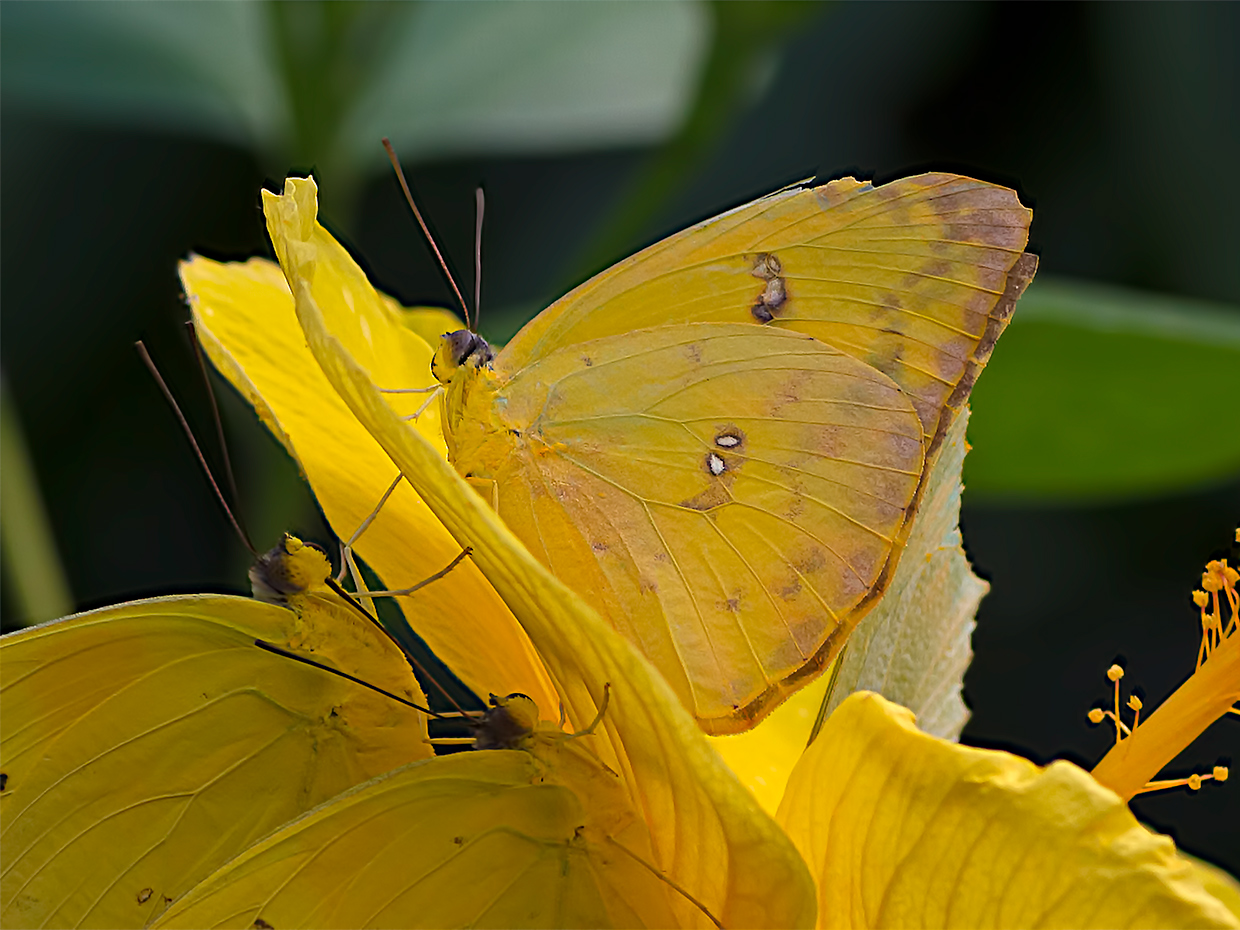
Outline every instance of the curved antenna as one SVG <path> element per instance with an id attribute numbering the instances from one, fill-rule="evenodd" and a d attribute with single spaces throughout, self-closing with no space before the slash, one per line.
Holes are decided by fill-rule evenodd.
<path id="1" fill-rule="evenodd" d="M 470 330 L 476 333 L 480 325 L 480 307 L 482 264 L 481 254 L 482 244 L 482 234 L 485 205 L 485 198 L 483 190 L 480 186 L 475 189 L 476 210 L 475 251 L 474 249 L 475 268 L 474 319 Z"/>
<path id="2" fill-rule="evenodd" d="M 407 201 L 416 219 L 460 305 L 465 316 L 467 326 L 472 332 L 474 328 L 470 321 L 470 311 L 464 300 L 452 274 L 413 198 L 395 151 L 388 138 L 384 137 L 382 143 L 392 164 Z"/>
<path id="3" fill-rule="evenodd" d="M 198 364 L 201 375 L 210 403 L 217 436 L 218 445 L 222 456 L 225 473 L 231 496 L 237 507 L 237 522 L 244 525 L 240 509 L 240 496 L 222 424 L 222 420 L 216 398 L 206 365 L 203 351 L 193 320 L 186 320 L 185 324 Z"/>
<path id="4" fill-rule="evenodd" d="M 203 470 L 225 513 L 244 545 L 256 558 L 259 554 L 230 508 L 204 456 L 189 424 L 168 386 L 150 356 L 143 342 L 140 340 L 135 343 L 136 349 L 157 383 L 183 429 Z"/>

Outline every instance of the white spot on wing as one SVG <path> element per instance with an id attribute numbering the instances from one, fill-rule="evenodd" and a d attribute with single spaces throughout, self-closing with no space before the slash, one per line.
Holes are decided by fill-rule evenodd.
<path id="1" fill-rule="evenodd" d="M 717 446 L 724 448 L 733 448 L 739 445 L 740 441 L 739 437 L 729 434 L 721 434 L 714 439 Z"/>
<path id="2" fill-rule="evenodd" d="M 713 452 L 708 455 L 707 463 L 710 471 L 714 476 L 719 476 L 725 471 L 726 467 L 724 459 Z"/>

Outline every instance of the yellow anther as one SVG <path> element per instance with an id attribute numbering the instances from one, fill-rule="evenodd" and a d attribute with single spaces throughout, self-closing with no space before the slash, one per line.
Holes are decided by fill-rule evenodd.
<path id="1" fill-rule="evenodd" d="M 1222 589 L 1223 585 L 1221 573 L 1218 574 L 1208 571 L 1202 575 L 1201 587 L 1206 591 L 1215 593 Z"/>
<path id="2" fill-rule="evenodd" d="M 1131 710 L 1137 711 L 1141 710 L 1143 705 L 1139 698 L 1135 695 L 1131 695 L 1128 700 L 1127 705 Z"/>
<path id="3" fill-rule="evenodd" d="M 1091 723 L 1098 724 L 1102 722 L 1105 718 L 1104 712 L 1098 708 L 1093 708 L 1088 713 L 1088 718 Z"/>
<path id="4" fill-rule="evenodd" d="M 1124 669 L 1117 664 L 1113 664 L 1107 671 L 1107 676 L 1112 682 L 1117 682 L 1124 676 Z"/>
<path id="5" fill-rule="evenodd" d="M 1228 779 L 1229 773 L 1228 767 L 1224 766 L 1215 766 L 1212 773 L 1215 780 L 1219 782 L 1224 782 Z"/>
<path id="6" fill-rule="evenodd" d="M 1200 775 L 1194 773 L 1188 777 L 1187 781 L 1188 787 L 1195 792 L 1201 788 L 1202 780 Z"/>
<path id="7" fill-rule="evenodd" d="M 1208 607 L 1209 603 L 1209 595 L 1203 590 L 1196 590 L 1192 592 L 1193 603 L 1200 608 L 1204 609 Z"/>

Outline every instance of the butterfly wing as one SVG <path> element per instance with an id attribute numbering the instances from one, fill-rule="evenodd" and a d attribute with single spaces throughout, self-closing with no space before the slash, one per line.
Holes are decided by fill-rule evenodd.
<path id="1" fill-rule="evenodd" d="M 687 229 L 636 254 L 582 284 L 531 321 L 498 356 L 496 370 L 509 375 L 566 345 L 634 329 L 678 322 L 750 322 L 803 331 L 888 374 L 913 400 L 933 453 L 945 428 L 943 410 L 959 408 L 1035 269 L 1036 257 L 1024 253 L 1031 215 L 1012 190 L 957 175 L 923 174 L 876 187 L 847 177 L 818 187 L 793 186 Z"/>
<path id="2" fill-rule="evenodd" d="M 143 926 L 171 901 L 251 843 L 324 800 L 381 772 L 430 754 L 422 715 L 370 690 L 254 646 L 256 638 L 326 663 L 421 704 L 421 693 L 401 654 L 346 607 L 305 597 L 298 611 L 239 597 L 189 596 L 140 601 L 74 616 L 0 639 L 0 673 L 5 725 L 0 745 L 4 787 L 0 797 L 0 828 L 4 852 L 0 921 L 5 926 Z"/>
<path id="3" fill-rule="evenodd" d="M 337 798 L 242 854 L 173 906 L 157 925 L 163 927 L 561 927 L 674 926 L 674 917 L 667 903 L 668 888 L 636 861 L 610 845 L 606 837 L 591 837 L 590 815 L 573 789 L 555 782 L 529 752 L 514 750 L 492 750 L 457 754 L 407 766 Z"/>
<path id="4" fill-rule="evenodd" d="M 454 437 L 454 460 L 463 473 L 497 480 L 501 516 L 554 572 L 599 599 L 600 608 L 656 665 L 709 732 L 746 728 L 799 680 L 824 667 L 882 585 L 901 540 L 924 462 L 921 424 L 908 397 L 884 374 L 804 334 L 743 324 L 689 324 L 649 329 L 570 346 L 525 368 L 492 395 L 483 389 Z"/>

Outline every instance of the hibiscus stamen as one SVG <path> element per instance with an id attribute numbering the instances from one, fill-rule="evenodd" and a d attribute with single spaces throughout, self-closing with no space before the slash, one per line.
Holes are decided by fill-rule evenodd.
<path id="1" fill-rule="evenodd" d="M 1121 721 L 1119 682 L 1125 672 L 1115 664 L 1106 673 L 1114 685 L 1114 710 L 1093 709 L 1088 718 L 1096 724 L 1109 717 L 1116 723 L 1116 743 L 1092 771 L 1095 778 L 1128 800 L 1139 793 L 1184 786 L 1197 791 L 1204 780 L 1226 781 L 1227 768 L 1217 765 L 1210 774 L 1154 781 L 1154 777 L 1216 719 L 1240 712 L 1234 705 L 1240 700 L 1240 636 L 1236 633 L 1240 619 L 1240 594 L 1236 591 L 1240 574 L 1223 559 L 1207 562 L 1200 589 L 1191 595 L 1201 614 L 1201 639 L 1195 671 L 1144 723 L 1140 723 L 1141 700 L 1133 694 L 1125 705 L 1135 714 L 1131 730 Z M 1223 622 L 1224 603 L 1231 614 L 1228 623 Z"/>
<path id="2" fill-rule="evenodd" d="M 1208 780 L 1226 781 L 1230 770 L 1225 766 L 1215 766 L 1210 774 L 1193 774 L 1185 778 L 1161 780 L 1150 782 L 1137 793 L 1143 793 L 1170 788 L 1186 786 L 1194 791 L 1200 790 L 1202 783 Z"/>

